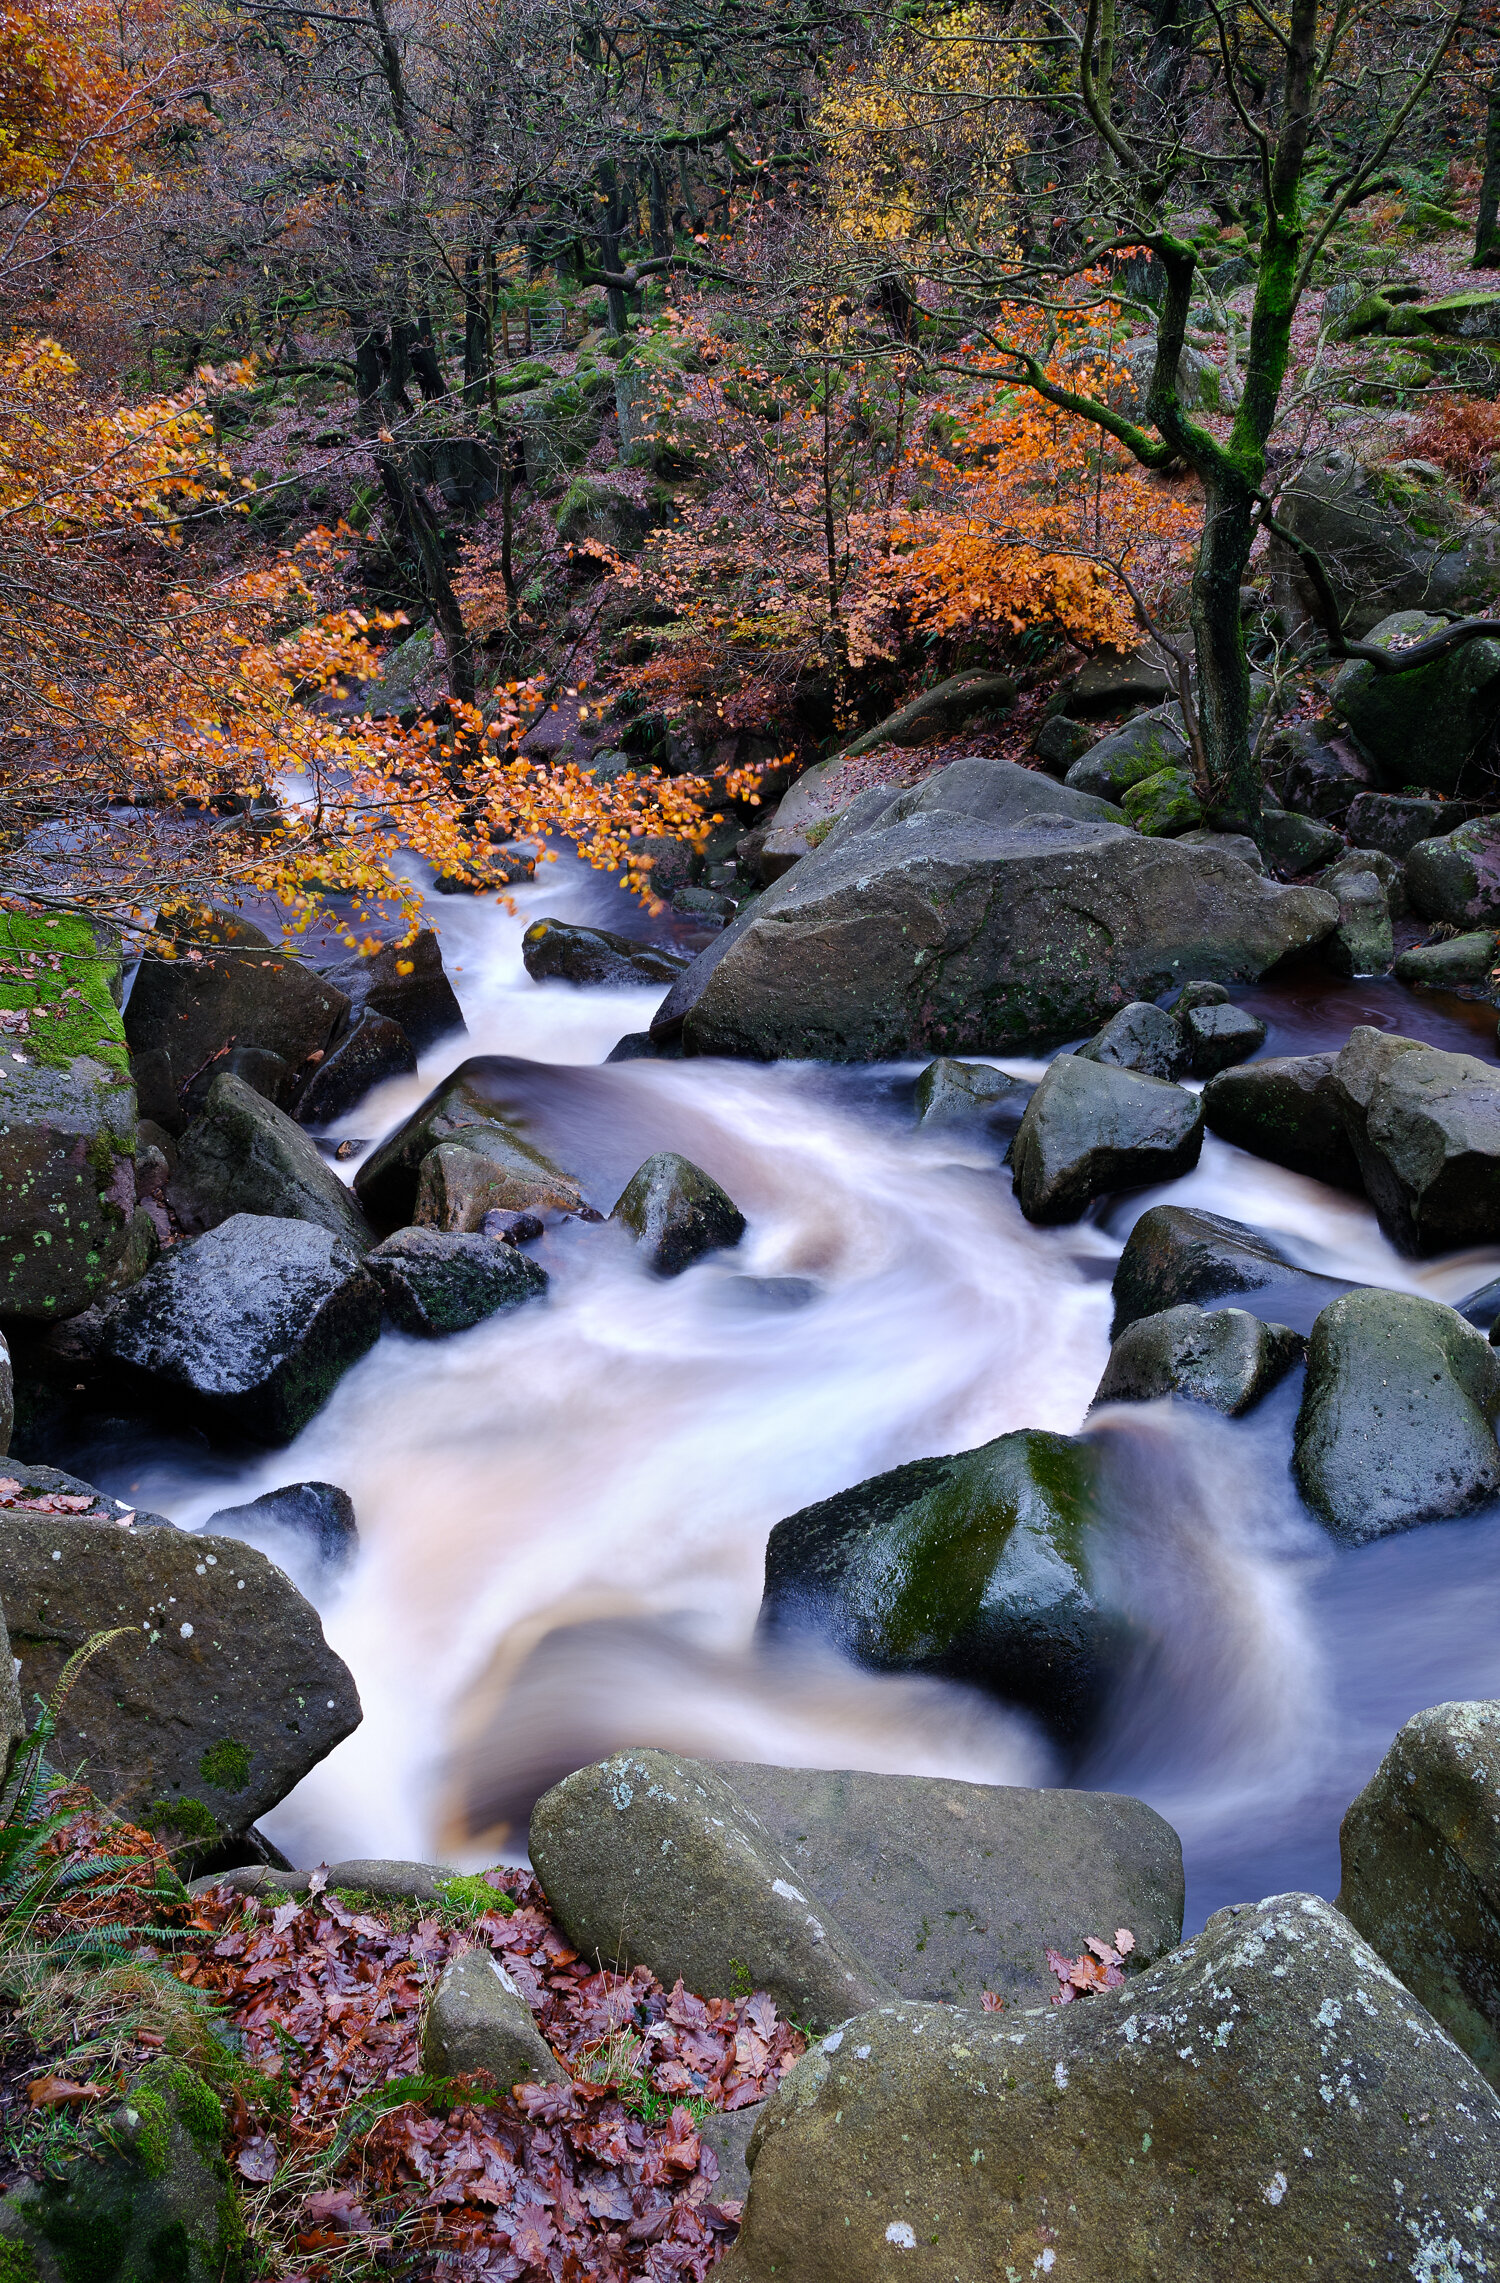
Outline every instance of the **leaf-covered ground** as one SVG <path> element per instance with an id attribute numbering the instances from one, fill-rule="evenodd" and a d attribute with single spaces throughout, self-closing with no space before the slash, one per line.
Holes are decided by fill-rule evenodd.
<path id="1" fill-rule="evenodd" d="M 626 1975 L 600 1971 L 566 1944 L 529 1872 L 495 1871 L 496 1907 L 466 1923 L 433 1914 L 408 1925 L 327 1892 L 270 1906 L 220 1888 L 199 1899 L 179 1975 L 217 2000 L 254 2070 L 276 2083 L 279 2113 L 237 2101 L 231 2157 L 246 2184 L 261 2241 L 285 2272 L 324 2273 L 371 2261 L 407 2272 L 567 2282 L 703 2277 L 735 2235 L 740 2207 L 717 2196 L 717 2160 L 696 2129 L 703 2114 L 761 2101 L 805 2044 L 766 1995 L 704 2001 L 678 1986 L 669 1993 L 643 1968 Z M 496 1952 L 573 2081 L 570 2087 L 524 2087 L 501 2099 L 476 2079 L 440 2085 L 419 2076 L 422 2011 L 448 1957 L 472 1943 Z"/>

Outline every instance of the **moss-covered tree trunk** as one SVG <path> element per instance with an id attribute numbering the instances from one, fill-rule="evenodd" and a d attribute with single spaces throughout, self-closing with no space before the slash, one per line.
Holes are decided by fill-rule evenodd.
<path id="1" fill-rule="evenodd" d="M 1500 72 L 1488 85 L 1482 173 L 1474 255 L 1471 266 L 1478 268 L 1500 268 Z"/>

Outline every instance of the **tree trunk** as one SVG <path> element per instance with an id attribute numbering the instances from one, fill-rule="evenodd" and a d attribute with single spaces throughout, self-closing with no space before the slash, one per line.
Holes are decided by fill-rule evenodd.
<path id="1" fill-rule="evenodd" d="M 1500 268 L 1500 74 L 1488 85 L 1483 172 L 1480 192 L 1475 248 L 1471 266 L 1477 268 Z"/>
<path id="2" fill-rule="evenodd" d="M 1193 578 L 1191 612 L 1199 680 L 1198 706 L 1209 777 L 1206 791 L 1210 810 L 1223 825 L 1259 836 L 1262 799 L 1261 776 L 1251 753 L 1249 672 L 1241 626 L 1240 595 L 1253 539 L 1251 490 L 1226 469 L 1206 471 L 1204 527 Z"/>
<path id="3" fill-rule="evenodd" d="M 378 468 L 393 515 L 412 541 L 420 564 L 423 587 L 445 646 L 449 694 L 455 701 L 473 704 L 476 690 L 474 648 L 449 577 L 438 527 L 418 486 L 414 482 L 399 451 L 385 450 L 378 455 Z"/>

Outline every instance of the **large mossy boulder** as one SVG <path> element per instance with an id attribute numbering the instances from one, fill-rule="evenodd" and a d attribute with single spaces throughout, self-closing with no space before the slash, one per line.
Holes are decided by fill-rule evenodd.
<path id="1" fill-rule="evenodd" d="M 538 1800 L 530 1820 L 529 1853 L 555 1916 L 575 1948 L 622 1971 L 644 1964 L 669 1987 L 680 1977 L 699 1996 L 730 1996 L 764 1988 L 791 2017 L 823 2028 L 896 1992 L 859 1953 L 827 1907 L 780 1851 L 770 1834 L 712 1765 L 653 1750 L 625 1752 L 569 1776 Z"/>
<path id="2" fill-rule="evenodd" d="M 1180 706 L 1173 706 L 1138 715 L 1121 729 L 1096 741 L 1067 769 L 1065 781 L 1069 788 L 1118 803 L 1130 788 L 1166 769 L 1181 767 L 1191 756 L 1182 725 Z"/>
<path id="3" fill-rule="evenodd" d="M 1377 1771 L 1346 1812 L 1340 1831 L 1342 1882 L 1337 1906 L 1496 2088 L 1500 2088 L 1500 1702 L 1450 1702 L 1421 1711 L 1402 1727 Z"/>
<path id="4" fill-rule="evenodd" d="M 1468 931 L 1500 923 L 1500 817 L 1489 816 L 1470 820 L 1449 833 L 1427 837 L 1411 849 L 1406 861 L 1406 889 L 1413 907 L 1424 918 Z"/>
<path id="5" fill-rule="evenodd" d="M 137 2074 L 117 2101 L 85 2113 L 74 2134 L 36 2179 L 22 2174 L 0 2202 L 0 2267 L 10 2283 L 237 2283 L 253 2268 L 246 2228 L 222 2152 L 225 2124 L 221 2101 L 195 2072 L 163 2059 Z"/>
<path id="6" fill-rule="evenodd" d="M 1205 1310 L 1186 1303 L 1129 1323 L 1115 1342 L 1093 1404 L 1151 1401 L 1175 1395 L 1234 1416 L 1252 1408 L 1301 1359 L 1307 1345 L 1302 1335 L 1238 1309 Z"/>
<path id="7" fill-rule="evenodd" d="M 1079 1219 L 1092 1199 L 1113 1191 L 1177 1178 L 1195 1167 L 1202 1147 L 1203 1115 L 1200 1098 L 1185 1089 L 1135 1070 L 1078 1056 L 1061 1056 L 1049 1066 L 1024 1112 L 1012 1149 L 1016 1198 L 1028 1220 L 1056 1224 Z"/>
<path id="8" fill-rule="evenodd" d="M 1356 1545 L 1423 1521 L 1467 1512 L 1500 1489 L 1500 1452 L 1494 1425 L 1500 1410 L 1500 1356 L 1483 1335 L 1448 1306 L 1410 1294 L 1359 1289 L 1331 1303 L 1316 1319 L 1309 1344 L 1306 1383 L 1296 1428 L 1294 1470 L 1304 1497 L 1338 1536 Z"/>
<path id="9" fill-rule="evenodd" d="M 78 1314 L 145 1265 L 133 1255 L 137 1109 L 134 1089 L 120 1069 L 83 1054 L 63 1066 L 0 1052 L 0 1317 L 48 1322 Z"/>
<path id="10" fill-rule="evenodd" d="M 1444 495 L 1419 482 L 1406 482 L 1394 471 L 1369 467 L 1339 446 L 1312 456 L 1281 494 L 1278 518 L 1318 552 L 1327 571 L 1349 635 L 1362 639 L 1394 612 L 1449 610 L 1461 613 L 1484 605 L 1494 592 L 1494 525 L 1467 522 Z M 1301 621 L 1320 627 L 1323 618 L 1299 556 L 1279 542 L 1272 542 L 1273 589 L 1277 603 Z"/>
<path id="11" fill-rule="evenodd" d="M 94 1515 L 0 1510 L 0 1592 L 25 1701 L 50 1697 L 68 1658 L 96 1635 L 123 1628 L 81 1668 L 59 1714 L 57 1754 L 67 1769 L 82 1769 L 91 1788 L 131 1820 L 202 1852 L 242 1836 L 358 1725 L 362 1713 L 352 1674 L 326 1643 L 317 1611 L 267 1556 L 235 1538 L 123 1523 L 102 1505 Z"/>
<path id="12" fill-rule="evenodd" d="M 656 1018 L 652 1034 L 696 1054 L 863 1060 L 925 1052 L 952 1056 L 1054 1044 L 1091 1033 L 1122 1004 L 1158 996 L 1190 975 L 1225 981 L 1257 979 L 1290 951 L 1317 943 L 1337 922 L 1337 904 L 1314 890 L 1279 887 L 1217 851 L 1144 838 L 1110 820 L 1108 807 L 1012 763 L 977 755 L 957 762 L 911 792 L 871 791 L 850 804 L 825 840 L 742 912 L 674 985 Z"/>
<path id="13" fill-rule="evenodd" d="M 207 1229 L 239 1213 L 307 1221 L 365 1251 L 375 1240 L 351 1193 L 298 1124 L 236 1076 L 226 1072 L 213 1078 L 202 1113 L 180 1138 L 172 1194 L 191 1215 L 190 1224 Z"/>
<path id="14" fill-rule="evenodd" d="M 770 1636 L 813 1631 L 856 1662 L 877 1670 L 933 1673 L 967 1681 L 1034 1708 L 1067 1741 L 1086 1735 L 1102 1704 L 1117 1649 L 1117 1628 L 1094 1586 L 1095 1454 L 1089 1444 L 1055 1434 L 1023 1429 L 967 1453 L 909 1463 L 778 1522 L 768 1539 L 761 1629 Z"/>
<path id="15" fill-rule="evenodd" d="M 489 1081 L 509 1068 L 500 1058 L 475 1057 L 444 1079 L 407 1119 L 362 1162 L 353 1184 L 360 1203 L 375 1225 L 393 1230 L 414 1220 L 436 1228 L 476 1232 L 486 1211 L 552 1208 L 576 1212 L 583 1202 L 580 1190 L 527 1133 L 524 1117 L 506 1104 Z"/>
<path id="16" fill-rule="evenodd" d="M 1010 2005 L 1043 2003 L 1056 1990 L 1044 1956 L 1049 1944 L 1074 1955 L 1097 1928 L 1128 1925 L 1136 1935 L 1135 1963 L 1148 1964 L 1181 1940 L 1183 1877 L 1180 1842 L 1169 1824 L 1137 1798 L 1110 1793 L 969 1783 L 947 1779 L 727 1762 L 717 1771 L 769 1832 L 809 1887 L 830 1907 L 862 1955 L 906 1997 L 974 2006 L 988 1989 Z"/>
<path id="17" fill-rule="evenodd" d="M 1463 644 L 1428 665 L 1395 674 L 1380 672 L 1367 660 L 1351 660 L 1340 671 L 1334 685 L 1334 703 L 1382 787 L 1393 792 L 1414 784 L 1452 795 L 1475 782 L 1489 754 L 1500 715 L 1500 640 L 1478 639 Z M 1406 647 L 1442 630 L 1447 621 L 1419 610 L 1399 610 L 1379 621 L 1364 638 L 1371 646 L 1390 652 Z"/>
<path id="18" fill-rule="evenodd" d="M 322 1406 L 345 1371 L 377 1341 L 380 1325 L 381 1293 L 349 1242 L 312 1222 L 238 1214 L 188 1244 L 174 1247 L 133 1287 L 68 1328 L 77 1360 L 121 1393 L 174 1421 L 184 1419 L 213 1435 L 274 1445 L 289 1442 Z"/>
<path id="19" fill-rule="evenodd" d="M 1380 2272 L 1431 2280 L 1486 2275 L 1500 2259 L 1500 2100 L 1342 1916 L 1319 1896 L 1291 1894 L 1217 1911 L 1201 1934 L 1145 1973 L 1070 2006 L 994 2014 L 901 2002 L 843 2024 L 783 2076 L 750 2143 L 751 2187 L 739 2241 L 724 2263 L 724 2283 L 880 2283 L 904 2269 L 933 2278 L 1066 2278 L 1068 2283 L 1161 2283 L 1164 2277 L 1269 2283 Z"/>
<path id="20" fill-rule="evenodd" d="M 1363 1186 L 1359 1163 L 1328 1082 L 1335 1058 L 1334 1054 L 1274 1058 L 1217 1074 L 1204 1089 L 1205 1122 L 1212 1133 L 1247 1152 L 1332 1185 L 1358 1192 Z"/>
<path id="21" fill-rule="evenodd" d="M 1150 1208 L 1137 1219 L 1117 1264 L 1112 1285 L 1114 1305 L 1112 1339 L 1117 1340 L 1127 1325 L 1187 1302 L 1202 1306 L 1231 1296 L 1259 1318 L 1308 1332 L 1321 1309 L 1348 1287 L 1339 1281 L 1299 1269 L 1264 1234 L 1234 1221 L 1193 1208 L 1167 1205 Z"/>
<path id="22" fill-rule="evenodd" d="M 150 1114 L 176 1132 L 188 1121 L 181 1094 L 218 1054 L 236 1046 L 261 1048 L 277 1055 L 297 1074 L 325 1049 L 349 1016 L 349 999 L 335 983 L 274 949 L 262 931 L 235 913 L 163 912 L 159 926 L 178 935 L 177 957 L 150 956 L 141 961 L 125 1012 L 124 1031 L 133 1058 L 163 1058 L 164 1079 Z"/>
<path id="23" fill-rule="evenodd" d="M 1426 989 L 1446 990 L 1486 982 L 1500 961 L 1500 936 L 1486 928 L 1409 948 L 1396 959 L 1392 970 L 1398 982 Z"/>

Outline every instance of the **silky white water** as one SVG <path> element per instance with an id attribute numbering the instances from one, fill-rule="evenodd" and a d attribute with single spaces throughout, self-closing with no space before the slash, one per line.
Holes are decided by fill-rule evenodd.
<path id="1" fill-rule="evenodd" d="M 574 864 L 557 864 L 507 912 L 462 898 L 432 899 L 469 1030 L 364 1102 L 340 1130 L 378 1138 L 468 1054 L 513 1056 L 516 1096 L 604 1212 L 643 1157 L 670 1146 L 707 1168 L 748 1216 L 745 1242 L 667 1282 L 644 1274 L 620 1230 L 572 1222 L 537 1248 L 552 1278 L 548 1299 L 436 1343 L 387 1332 L 293 1447 L 237 1467 L 165 1447 L 110 1482 L 186 1524 L 284 1482 L 331 1479 L 353 1495 L 362 1548 L 336 1583 L 279 1545 L 358 1680 L 365 1722 L 265 1823 L 295 1861 L 396 1854 L 475 1864 L 523 1849 L 529 1803 L 556 1776 L 621 1744 L 655 1743 L 699 1754 L 1037 1783 L 1062 1774 L 1038 1728 L 973 1689 L 862 1672 L 810 1649 L 769 1651 L 754 1642 L 767 1532 L 784 1515 L 892 1465 L 1027 1426 L 1078 1432 L 1108 1354 L 1110 1268 L 1136 1215 L 1165 1196 L 1251 1222 L 1327 1273 L 1455 1298 L 1500 1271 L 1500 1253 L 1414 1266 L 1397 1258 L 1364 1204 L 1208 1141 L 1199 1170 L 1167 1191 L 1133 1194 L 1072 1229 L 1038 1230 L 1022 1221 L 993 1143 L 915 1133 L 901 1072 L 703 1062 L 602 1064 L 617 1037 L 646 1025 L 660 994 L 532 984 L 519 959 L 522 928 L 539 913 L 619 919 L 615 891 Z M 1102 1738 L 1073 1781 L 1141 1793 L 1177 1824 L 1189 1860 L 1189 1924 L 1222 1902 L 1298 1884 L 1335 1892 L 1337 1818 L 1409 1713 L 1435 1700 L 1500 1693 L 1500 1516 L 1436 1525 L 1357 1553 L 1337 1550 L 1297 1504 L 1287 1472 L 1295 1385 L 1240 1423 L 1177 1404 L 1114 1409 L 1089 1425 L 1110 1443 L 1115 1589 L 1134 1622 L 1137 1655 Z"/>

